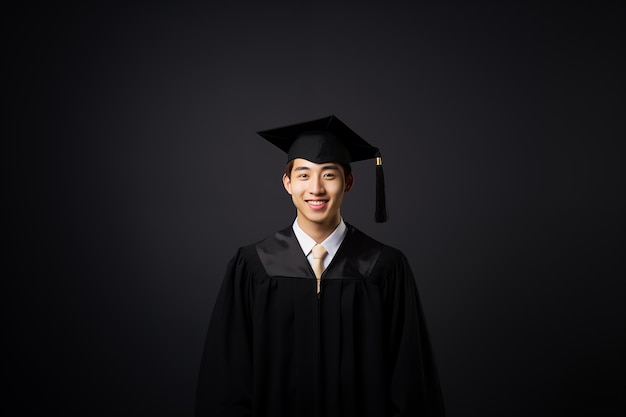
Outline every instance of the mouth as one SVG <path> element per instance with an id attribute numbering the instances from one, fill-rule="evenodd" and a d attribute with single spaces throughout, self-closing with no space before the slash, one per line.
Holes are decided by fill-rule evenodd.
<path id="1" fill-rule="evenodd" d="M 305 200 L 307 206 L 314 210 L 319 210 L 325 208 L 328 203 L 329 200 Z"/>

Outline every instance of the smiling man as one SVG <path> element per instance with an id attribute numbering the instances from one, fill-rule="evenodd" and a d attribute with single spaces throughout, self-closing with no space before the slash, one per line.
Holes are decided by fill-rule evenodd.
<path id="1" fill-rule="evenodd" d="M 283 181 L 285 188 L 292 198 L 299 220 L 298 224 L 312 237 L 317 240 L 325 237 L 337 227 L 341 218 L 340 211 L 344 193 L 351 188 L 353 180 L 352 174 L 345 175 L 345 169 L 338 164 L 333 163 L 317 164 L 302 158 L 293 160 L 290 171 L 284 174 Z"/>
<path id="2" fill-rule="evenodd" d="M 289 155 L 282 183 L 292 199 L 298 215 L 292 225 L 257 243 L 241 248 L 229 264 L 211 319 L 199 377 L 196 410 L 197 416 L 340 417 L 443 416 L 444 412 L 439 383 L 416 286 L 408 261 L 402 253 L 369 237 L 342 219 L 341 208 L 344 196 L 353 186 L 352 162 L 370 159 L 377 160 L 377 198 L 376 221 L 386 221 L 381 158 L 379 152 L 333 115 L 325 118 L 258 133 Z"/>

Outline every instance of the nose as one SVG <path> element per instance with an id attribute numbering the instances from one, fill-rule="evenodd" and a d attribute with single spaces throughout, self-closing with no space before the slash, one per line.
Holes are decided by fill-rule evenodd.
<path id="1" fill-rule="evenodd" d="M 312 194 L 317 195 L 324 194 L 325 191 L 323 185 L 322 179 L 316 176 L 313 176 L 309 182 L 309 189 L 308 191 Z"/>

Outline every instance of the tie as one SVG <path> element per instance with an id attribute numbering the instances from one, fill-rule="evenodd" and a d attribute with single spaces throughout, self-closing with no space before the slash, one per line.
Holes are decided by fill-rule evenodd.
<path id="1" fill-rule="evenodd" d="M 324 270 L 323 260 L 327 253 L 326 249 L 320 244 L 316 244 L 312 249 L 313 257 L 312 267 L 316 277 L 317 281 L 317 293 L 320 294 L 321 284 L 321 276 Z"/>

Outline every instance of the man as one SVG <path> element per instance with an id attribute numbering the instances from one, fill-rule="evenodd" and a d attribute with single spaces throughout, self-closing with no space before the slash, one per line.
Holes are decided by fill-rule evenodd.
<path id="1" fill-rule="evenodd" d="M 288 163 L 282 181 L 297 210 L 297 217 L 291 226 L 255 244 L 241 248 L 229 264 L 211 319 L 199 377 L 196 412 L 198 416 L 340 417 L 444 416 L 441 392 L 415 283 L 409 264 L 401 252 L 378 242 L 343 221 L 340 210 L 344 195 L 354 185 L 350 162 L 374 158 L 377 162 L 377 222 L 386 220 L 382 182 L 382 164 L 378 150 L 370 145 L 334 116 L 258 133 L 288 154 Z"/>

